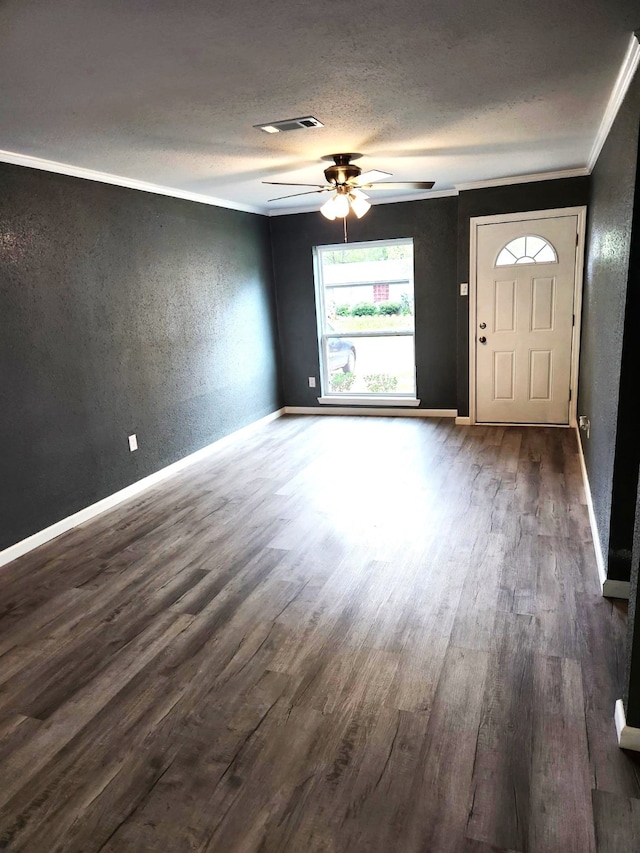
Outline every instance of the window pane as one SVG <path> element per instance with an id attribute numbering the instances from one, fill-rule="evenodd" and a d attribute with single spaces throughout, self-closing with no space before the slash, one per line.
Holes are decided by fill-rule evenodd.
<path id="1" fill-rule="evenodd" d="M 512 265 L 516 263 L 516 257 L 505 247 L 500 253 L 496 262 L 496 266 L 501 266 Z"/>
<path id="2" fill-rule="evenodd" d="M 325 345 L 325 361 L 328 380 L 328 391 L 332 394 L 365 394 L 370 393 L 415 395 L 415 383 L 414 341 L 413 336 L 387 337 L 327 338 Z"/>
<path id="3" fill-rule="evenodd" d="M 526 237 L 526 254 L 531 257 L 535 257 L 536 253 L 538 252 L 547 245 L 546 241 L 539 237 L 534 235 L 530 235 Z"/>
<path id="4" fill-rule="evenodd" d="M 546 262 L 555 262 L 557 259 L 554 251 L 551 246 L 547 244 L 536 254 L 535 259 L 537 263 Z"/>
<path id="5" fill-rule="evenodd" d="M 526 237 L 520 237 L 511 241 L 508 245 L 509 250 L 514 254 L 516 258 L 522 257 L 525 253 Z"/>
<path id="6" fill-rule="evenodd" d="M 360 247 L 337 250 L 321 250 L 322 278 L 324 287 L 325 331 L 332 332 L 413 330 L 413 256 L 411 244 L 393 244 L 388 246 Z"/>
<path id="7" fill-rule="evenodd" d="M 317 259 L 317 312 L 323 364 L 322 389 L 324 394 L 383 395 L 393 394 L 415 397 L 413 254 L 413 241 L 409 239 L 319 247 L 315 250 Z"/>
<path id="8" fill-rule="evenodd" d="M 500 252 L 496 261 L 496 267 L 517 264 L 528 264 L 556 262 L 557 258 L 555 250 L 550 243 L 535 235 L 528 235 L 524 237 L 516 238 L 508 243 Z"/>

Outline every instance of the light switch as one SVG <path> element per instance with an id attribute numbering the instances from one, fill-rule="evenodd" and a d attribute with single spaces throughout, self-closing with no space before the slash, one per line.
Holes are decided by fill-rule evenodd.
<path id="1" fill-rule="evenodd" d="M 314 376 L 310 376 L 308 382 L 309 380 L 309 387 L 311 388 L 315 388 L 316 386 L 316 379 Z"/>
<path id="2" fill-rule="evenodd" d="M 460 295 L 463 296 L 468 296 L 468 283 L 461 283 L 460 286 Z"/>
<path id="3" fill-rule="evenodd" d="M 129 448 L 131 452 L 136 451 L 138 448 L 137 434 L 133 434 L 128 436 Z"/>

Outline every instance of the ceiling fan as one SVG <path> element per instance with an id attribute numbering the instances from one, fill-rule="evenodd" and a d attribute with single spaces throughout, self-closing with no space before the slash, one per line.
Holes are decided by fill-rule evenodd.
<path id="1" fill-rule="evenodd" d="M 361 218 L 371 207 L 368 197 L 362 190 L 430 190 L 434 185 L 434 181 L 394 182 L 385 182 L 384 178 L 393 177 L 390 173 L 377 170 L 362 171 L 353 161 L 364 155 L 355 153 L 330 154 L 321 158 L 326 161 L 333 161 L 333 165 L 325 169 L 324 173 L 327 184 L 305 184 L 281 182 L 263 181 L 264 184 L 284 186 L 315 187 L 313 189 L 268 200 L 273 201 L 311 194 L 331 192 L 331 198 L 320 208 L 320 212 L 328 219 L 345 218 L 351 209 L 357 217 Z"/>

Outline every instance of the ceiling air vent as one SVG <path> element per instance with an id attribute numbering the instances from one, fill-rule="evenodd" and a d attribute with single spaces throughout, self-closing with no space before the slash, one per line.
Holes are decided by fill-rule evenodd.
<path id="1" fill-rule="evenodd" d="M 325 126 L 321 122 L 312 116 L 289 119 L 263 124 L 253 126 L 267 133 L 275 133 L 295 130 L 300 129 L 321 127 Z"/>

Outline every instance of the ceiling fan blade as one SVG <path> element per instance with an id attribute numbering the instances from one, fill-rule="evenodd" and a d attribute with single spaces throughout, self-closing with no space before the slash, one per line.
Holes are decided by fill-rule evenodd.
<path id="1" fill-rule="evenodd" d="M 329 191 L 335 189 L 332 187 L 325 187 L 315 190 L 305 191 L 307 192 L 298 193 L 276 198 L 268 199 L 268 203 L 269 202 L 310 194 L 315 194 L 324 192 Z"/>
<path id="2" fill-rule="evenodd" d="M 372 182 L 379 181 L 392 176 L 392 173 L 389 173 L 377 170 L 370 170 L 360 174 L 357 178 L 353 179 L 353 183 L 360 185 Z"/>
<path id="3" fill-rule="evenodd" d="M 370 184 L 361 184 L 357 185 L 361 188 L 365 188 L 368 190 L 403 190 L 407 189 L 428 190 L 432 188 L 435 182 L 431 181 L 425 182 L 382 182 Z"/>
<path id="4" fill-rule="evenodd" d="M 290 186 L 308 186 L 313 187 L 324 188 L 325 185 L 302 183 L 277 182 L 266 181 L 262 181 L 263 184 L 273 185 Z"/>

